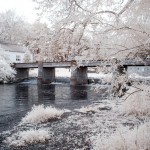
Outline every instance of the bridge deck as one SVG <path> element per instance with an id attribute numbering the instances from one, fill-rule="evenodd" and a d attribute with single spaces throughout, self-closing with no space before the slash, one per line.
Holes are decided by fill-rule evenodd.
<path id="1" fill-rule="evenodd" d="M 81 61 L 83 62 L 77 65 L 76 62 L 67 61 L 65 62 L 45 62 L 43 63 L 43 67 L 48 68 L 63 68 L 70 67 L 74 65 L 81 66 L 89 67 L 104 66 L 111 66 L 111 65 L 110 61 L 106 61 L 100 60 L 102 61 Z M 143 62 L 142 61 L 126 60 L 120 63 L 125 66 L 150 66 L 150 60 L 147 60 Z M 38 68 L 38 63 L 16 63 L 14 64 L 15 68 Z"/>
<path id="2" fill-rule="evenodd" d="M 16 68 L 38 68 L 38 63 L 15 63 L 14 66 Z"/>

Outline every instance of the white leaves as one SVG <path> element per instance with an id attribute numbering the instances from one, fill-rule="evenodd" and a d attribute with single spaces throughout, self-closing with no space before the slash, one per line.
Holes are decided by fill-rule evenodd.
<path id="1" fill-rule="evenodd" d="M 32 61 L 32 60 L 31 56 L 32 58 L 31 54 L 32 55 L 30 51 L 28 50 L 26 50 L 23 60 L 23 62 L 28 63 Z"/>
<path id="2" fill-rule="evenodd" d="M 125 1 L 111 1 L 101 0 L 89 1 L 85 0 L 77 1 L 79 0 L 67 1 L 61 1 L 59 0 L 53 1 L 53 6 L 51 1 L 42 0 L 46 3 L 40 3 L 40 7 L 44 9 L 50 19 L 54 26 L 54 37 L 51 43 L 51 49 L 57 53 L 64 53 L 61 51 L 66 50 L 67 55 L 76 56 L 82 56 L 83 51 L 93 51 L 88 57 L 96 58 L 104 53 L 110 56 L 113 52 L 119 58 L 127 56 L 127 54 L 134 49 L 130 49 L 134 46 L 137 51 L 138 46 L 144 43 L 149 37 L 148 37 L 150 30 L 148 25 L 150 20 L 148 16 L 149 16 L 149 10 L 143 8 L 150 6 L 148 0 L 144 1 L 135 1 L 131 0 Z M 109 15 L 112 14 L 119 14 L 119 18 L 114 17 L 114 15 Z M 117 51 L 121 51 L 121 53 L 116 53 Z M 57 9 L 52 9 L 55 7 Z M 133 52 L 136 53 L 136 51 Z"/>
<path id="3" fill-rule="evenodd" d="M 5 82 L 9 80 L 10 79 L 14 78 L 15 72 L 15 70 L 13 68 L 12 69 L 8 60 L 8 58 L 6 54 L 0 46 L 0 82 Z"/>
<path id="4" fill-rule="evenodd" d="M 16 15 L 14 11 L 9 10 L 5 13 L 0 13 L 0 28 L 1 34 L 0 32 L 1 37 L 0 35 L 0 40 L 12 41 L 18 43 L 22 42 L 22 38 L 26 35 L 24 33 L 26 33 L 27 35 L 27 30 L 24 32 L 23 31 L 24 27 L 24 23 L 23 21 L 20 17 Z"/>

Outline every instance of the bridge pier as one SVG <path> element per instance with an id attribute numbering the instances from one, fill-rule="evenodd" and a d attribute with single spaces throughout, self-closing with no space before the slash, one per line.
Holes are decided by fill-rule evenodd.
<path id="1" fill-rule="evenodd" d="M 43 67 L 43 62 L 39 62 L 38 65 L 38 83 L 50 83 L 54 81 L 55 81 L 55 68 L 53 67 Z"/>
<path id="2" fill-rule="evenodd" d="M 71 71 L 71 75 L 70 82 L 71 85 L 78 85 L 87 84 L 88 83 L 87 68 L 88 67 L 84 67 L 82 66 L 78 68 L 76 68 L 76 69 Z"/>
<path id="3" fill-rule="evenodd" d="M 29 69 L 27 68 L 16 68 L 16 75 L 15 80 L 17 81 L 25 79 L 29 77 Z"/>
<path id="4" fill-rule="evenodd" d="M 55 68 L 43 68 L 43 83 L 50 83 L 54 81 L 55 81 Z"/>

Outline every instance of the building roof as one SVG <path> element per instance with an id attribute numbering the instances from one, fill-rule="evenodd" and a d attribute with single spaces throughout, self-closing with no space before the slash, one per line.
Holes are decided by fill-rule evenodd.
<path id="1" fill-rule="evenodd" d="M 5 50 L 6 51 L 13 52 L 26 53 L 24 52 L 28 49 L 26 47 L 16 44 L 7 43 L 3 42 L 0 41 L 0 44 L 1 48 Z"/>

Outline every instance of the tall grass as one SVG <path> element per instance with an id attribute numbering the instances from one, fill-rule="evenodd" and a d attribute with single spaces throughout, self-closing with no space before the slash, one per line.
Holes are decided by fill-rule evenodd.
<path id="1" fill-rule="evenodd" d="M 123 131 L 123 128 L 120 129 L 120 132 L 117 132 L 110 136 L 109 138 L 101 139 L 101 136 L 97 137 L 97 140 L 93 143 L 95 143 L 93 149 L 94 150 L 149 150 L 150 148 L 150 122 L 146 123 L 144 123 L 144 124 L 131 130 L 128 129 L 125 133 L 121 132 Z"/>
<path id="2" fill-rule="evenodd" d="M 38 106 L 33 106 L 31 111 L 27 113 L 27 115 L 23 118 L 22 119 L 21 124 L 24 124 L 29 123 L 34 124 L 46 122 L 50 120 L 51 119 L 53 119 L 61 117 L 65 111 L 64 110 L 60 110 L 55 108 L 51 106 L 44 107 L 44 105 L 40 105 Z"/>
<path id="3" fill-rule="evenodd" d="M 96 141 L 92 142 L 94 143 L 93 149 L 96 150 L 150 150 L 150 122 L 146 122 L 142 124 L 138 126 L 137 126 L 133 129 L 132 130 L 128 128 L 123 127 L 119 129 L 115 133 L 108 137 L 98 136 L 97 137 Z M 138 86 L 130 88 L 129 92 L 128 90 L 128 95 L 125 95 L 124 100 L 124 101 L 121 106 L 121 109 L 120 109 L 125 115 L 127 117 L 132 114 L 133 118 L 138 116 L 139 117 L 149 118 L 150 114 L 150 89 L 148 85 L 138 85 Z"/>
<path id="4" fill-rule="evenodd" d="M 25 146 L 27 144 L 37 143 L 40 142 L 44 142 L 50 138 L 50 135 L 48 131 L 43 129 L 33 130 L 35 129 L 29 129 L 31 130 L 24 131 L 20 131 L 14 134 L 10 137 L 8 137 L 5 141 L 5 143 L 7 143 L 11 146 Z"/>
<path id="5" fill-rule="evenodd" d="M 146 116 L 150 116 L 150 88 L 147 84 L 147 86 L 145 85 L 141 85 L 143 86 L 138 86 L 137 88 L 133 88 L 129 90 L 129 95 L 125 100 L 122 105 L 123 111 L 125 114 L 129 115 L 144 116 L 142 115 Z"/>

